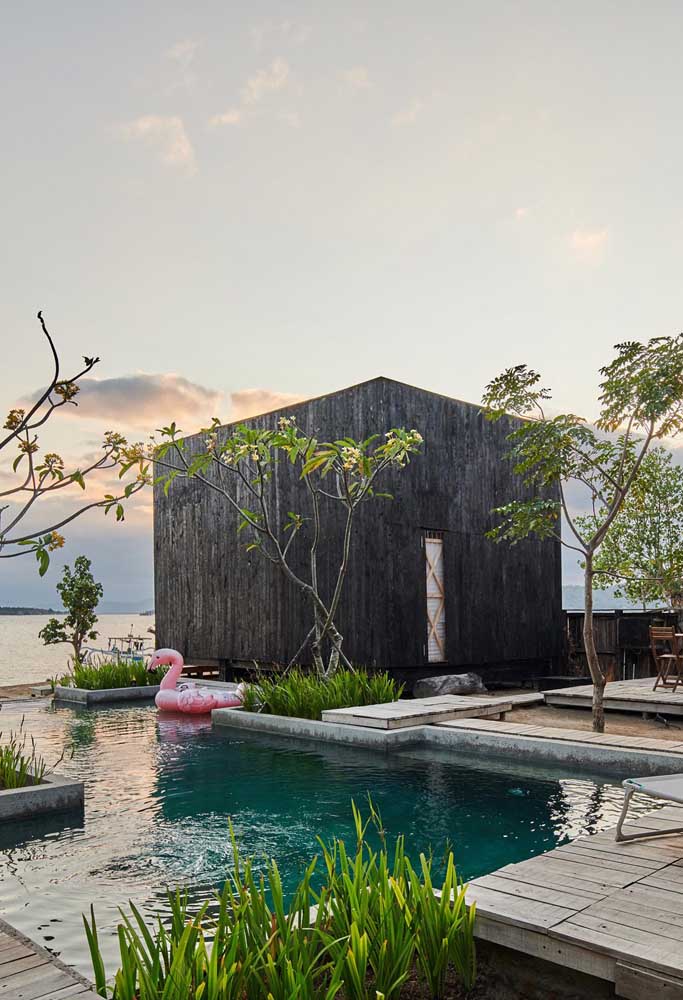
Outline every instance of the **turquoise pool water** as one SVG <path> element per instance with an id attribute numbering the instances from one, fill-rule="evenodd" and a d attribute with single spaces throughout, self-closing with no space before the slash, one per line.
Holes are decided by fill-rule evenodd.
<path id="1" fill-rule="evenodd" d="M 132 898 L 149 912 L 162 908 L 165 885 L 188 885 L 195 900 L 204 900 L 220 885 L 231 863 L 226 820 L 231 815 L 241 849 L 263 862 L 268 856 L 277 858 L 286 884 L 291 885 L 316 850 L 316 836 L 352 835 L 351 798 L 361 803 L 370 792 L 390 835 L 404 833 L 411 853 L 432 849 L 437 857 L 451 844 L 462 876 L 470 878 L 542 852 L 583 832 L 597 831 L 615 822 L 622 799 L 616 780 L 516 766 L 512 760 L 420 751 L 385 753 L 243 735 L 226 736 L 212 732 L 208 719 L 159 718 L 153 705 L 88 709 L 52 708 L 36 703 L 5 704 L 0 715 L 0 727 L 5 734 L 25 717 L 25 726 L 49 761 L 67 752 L 59 771 L 86 781 L 86 812 L 0 826 L 0 915 L 87 974 L 90 970 L 80 915 L 93 903 L 105 938 L 115 926 L 118 906 Z M 113 955 L 113 937 L 106 948 Z"/>

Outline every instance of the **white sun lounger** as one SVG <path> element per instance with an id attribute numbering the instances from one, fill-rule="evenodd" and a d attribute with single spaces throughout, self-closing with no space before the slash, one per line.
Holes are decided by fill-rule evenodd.
<path id="1" fill-rule="evenodd" d="M 623 834 L 622 829 L 633 793 L 638 792 L 653 798 L 683 804 L 683 773 L 627 779 L 622 783 L 625 790 L 624 805 L 615 832 L 615 840 L 619 842 L 666 836 L 674 833 L 683 832 L 683 827 L 632 834 Z"/>

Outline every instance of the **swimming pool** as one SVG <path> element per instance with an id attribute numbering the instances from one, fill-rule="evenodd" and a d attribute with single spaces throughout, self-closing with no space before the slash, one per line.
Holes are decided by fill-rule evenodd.
<path id="1" fill-rule="evenodd" d="M 467 879 L 548 850 L 579 834 L 603 829 L 617 820 L 622 794 L 616 780 L 516 765 L 504 758 L 459 756 L 454 752 L 420 749 L 383 752 L 226 731 L 212 732 L 209 720 L 188 717 L 159 719 L 153 704 L 90 709 L 55 707 L 34 703 L 5 703 L 0 718 L 4 734 L 22 721 L 49 761 L 68 752 L 58 771 L 86 781 L 86 812 L 0 826 L 0 915 L 86 974 L 91 971 L 80 917 L 93 901 L 103 939 L 114 929 L 120 907 L 131 898 L 149 913 L 164 907 L 165 885 L 188 885 L 195 901 L 209 898 L 231 864 L 226 818 L 232 817 L 241 852 L 254 855 L 261 866 L 269 856 L 277 858 L 285 884 L 291 886 L 316 850 L 316 836 L 352 835 L 351 798 L 361 805 L 369 791 L 381 812 L 389 836 L 404 832 L 410 853 L 433 849 L 436 858 L 452 845 L 461 876 Z M 115 942 L 110 936 L 104 953 L 115 954 Z M 644 802 L 634 810 L 651 808 Z"/>

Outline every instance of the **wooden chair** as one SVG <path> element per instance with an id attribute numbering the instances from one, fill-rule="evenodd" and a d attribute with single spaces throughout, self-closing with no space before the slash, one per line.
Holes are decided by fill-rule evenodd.
<path id="1" fill-rule="evenodd" d="M 681 645 L 681 637 L 676 632 L 675 627 L 650 626 L 649 630 L 651 651 L 657 673 L 653 691 L 659 686 L 676 690 L 679 684 L 683 684 L 683 651 Z"/>

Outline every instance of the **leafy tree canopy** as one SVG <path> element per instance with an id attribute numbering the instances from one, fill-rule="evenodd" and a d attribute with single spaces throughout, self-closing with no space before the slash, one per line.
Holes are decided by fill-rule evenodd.
<path id="1" fill-rule="evenodd" d="M 56 587 L 67 613 L 63 619 L 51 618 L 39 634 L 45 644 L 72 643 L 75 660 L 80 661 L 82 646 L 86 639 L 95 640 L 98 634 L 94 627 L 97 622 L 95 611 L 103 592 L 102 585 L 94 580 L 91 570 L 91 561 L 84 556 L 78 556 L 75 561 L 73 573 L 68 565 L 64 566 L 62 579 Z"/>

